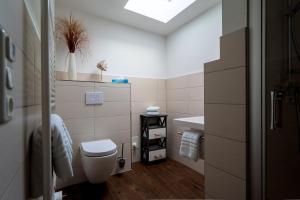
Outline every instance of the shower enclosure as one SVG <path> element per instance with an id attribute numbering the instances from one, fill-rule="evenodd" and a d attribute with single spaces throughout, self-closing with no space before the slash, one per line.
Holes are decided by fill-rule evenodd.
<path id="1" fill-rule="evenodd" d="M 268 199 L 272 200 L 283 199 L 300 199 L 300 0 L 253 0 L 249 2 L 249 25 L 250 33 L 249 50 L 250 54 L 249 61 L 250 70 L 249 77 L 249 103 L 250 101 L 249 110 L 249 141 L 250 141 L 248 158 L 249 164 L 249 175 L 250 179 L 248 187 L 248 193 L 249 199 Z"/>
<path id="2" fill-rule="evenodd" d="M 300 45 L 300 0 L 266 0 L 265 9 L 265 76 L 265 87 L 264 91 L 265 97 L 265 126 L 264 143 L 263 147 L 264 151 L 264 169 L 265 195 L 266 199 L 300 199 Z"/>
<path id="3" fill-rule="evenodd" d="M 248 189 L 249 199 L 265 199 L 269 200 L 294 199 L 300 199 L 300 0 L 254 0 L 249 2 L 249 16 L 250 38 L 249 44 L 250 58 L 250 81 L 249 85 L 250 89 L 250 100 L 249 115 L 250 125 L 249 138 L 250 142 L 249 151 L 249 171 L 250 181 Z"/>

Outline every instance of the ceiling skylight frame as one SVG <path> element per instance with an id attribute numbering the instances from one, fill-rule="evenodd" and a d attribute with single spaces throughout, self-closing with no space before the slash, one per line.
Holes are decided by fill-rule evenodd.
<path id="1" fill-rule="evenodd" d="M 172 19 L 191 5 L 197 0 L 128 0 L 124 8 L 128 10 L 142 15 L 156 20 L 165 23 L 167 23 Z"/>

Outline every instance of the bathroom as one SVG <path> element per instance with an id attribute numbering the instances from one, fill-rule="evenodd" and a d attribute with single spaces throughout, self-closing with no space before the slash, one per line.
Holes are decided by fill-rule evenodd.
<path id="1" fill-rule="evenodd" d="M 295 24 L 299 20 L 300 0 L 252 0 L 91 0 L 1 0 L 0 5 L 0 155 L 0 200 L 42 199 L 48 200 L 107 199 L 223 199 L 228 200 L 299 199 L 299 155 L 298 84 L 297 68 L 299 64 L 297 43 L 300 29 Z"/>
<path id="2" fill-rule="evenodd" d="M 125 158 L 125 167 L 119 167 L 118 157 L 113 170 L 113 174 L 130 174 L 132 170 L 139 174 L 140 162 L 144 163 L 141 153 L 144 147 L 141 136 L 141 123 L 140 115 L 145 114 L 148 106 L 160 107 L 158 114 L 162 115 L 166 114 L 167 125 L 160 129 L 153 129 L 157 135 L 160 130 L 168 133 L 162 133 L 166 138 L 166 143 L 161 150 L 149 151 L 149 160 L 158 162 L 157 167 L 161 170 L 169 167 L 173 174 L 172 165 L 181 165 L 197 172 L 199 180 L 196 187 L 201 188 L 204 174 L 204 136 L 199 143 L 199 158 L 188 158 L 179 155 L 182 133 L 186 130 L 190 130 L 190 126 L 178 126 L 174 120 L 178 118 L 204 116 L 204 63 L 219 59 L 220 55 L 220 38 L 222 34 L 222 5 L 220 0 L 214 1 L 200 1 L 190 7 L 189 13 L 196 12 L 187 18 L 181 17 L 184 23 L 174 22 L 166 27 L 148 18 L 124 9 L 126 1 L 118 2 L 118 6 L 104 2 L 92 2 L 88 4 L 82 2 L 66 1 L 56 2 L 55 9 L 56 21 L 72 14 L 73 18 L 80 21 L 85 28 L 88 39 L 88 53 L 83 58 L 78 55 L 76 59 L 77 69 L 77 77 L 71 81 L 66 64 L 68 53 L 66 46 L 63 42 L 56 42 L 56 56 L 55 109 L 56 113 L 62 117 L 69 131 L 73 141 L 73 165 L 74 177 L 66 180 L 58 180 L 56 185 L 59 189 L 63 188 L 63 194 L 72 198 L 74 193 L 74 187 L 81 188 L 80 185 L 88 180 L 81 160 L 80 145 L 83 142 L 111 139 L 117 146 L 117 156 Z M 193 192 L 188 190 L 185 195 L 177 196 L 165 190 L 159 198 L 204 198 L 201 196 L 202 188 L 195 194 L 188 194 Z M 103 104 L 87 105 L 87 92 L 103 92 Z M 96 66 L 102 60 L 107 63 L 106 71 L 101 72 Z M 123 22 L 117 21 L 117 15 L 125 15 L 121 18 L 134 16 L 137 20 L 129 19 Z M 121 84 L 111 83 L 113 79 L 126 78 L 129 83 Z M 151 154 L 164 157 L 162 159 L 150 158 Z M 197 136 L 202 134 L 200 129 L 194 129 Z M 165 165 L 158 161 L 167 158 Z M 108 190 L 113 190 L 109 187 L 111 183 L 108 179 Z M 145 198 L 154 198 L 157 193 L 152 195 Z M 139 20 L 146 24 L 141 26 Z M 121 194 L 126 189 L 120 189 Z M 132 195 L 128 192 L 122 195 Z M 161 140 L 156 135 L 156 140 Z M 105 10 L 111 10 L 105 14 Z M 192 173 L 188 171 L 184 173 Z"/>

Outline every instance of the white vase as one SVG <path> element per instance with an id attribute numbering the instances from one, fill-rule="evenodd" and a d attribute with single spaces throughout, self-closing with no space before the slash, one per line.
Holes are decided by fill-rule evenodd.
<path id="1" fill-rule="evenodd" d="M 77 80 L 77 73 L 76 60 L 75 53 L 69 53 L 67 61 L 68 78 L 70 80 Z"/>

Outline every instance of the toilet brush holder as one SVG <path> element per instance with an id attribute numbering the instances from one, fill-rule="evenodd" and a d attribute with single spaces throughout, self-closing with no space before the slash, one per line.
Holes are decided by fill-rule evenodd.
<path id="1" fill-rule="evenodd" d="M 118 160 L 119 168 L 122 169 L 126 166 L 125 165 L 126 162 L 123 156 L 124 150 L 124 143 L 122 143 L 122 151 L 120 152 L 122 152 L 120 157 L 118 157 Z"/>

